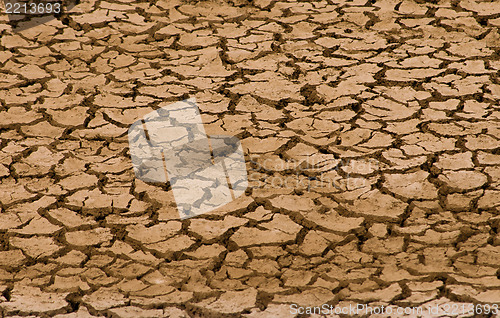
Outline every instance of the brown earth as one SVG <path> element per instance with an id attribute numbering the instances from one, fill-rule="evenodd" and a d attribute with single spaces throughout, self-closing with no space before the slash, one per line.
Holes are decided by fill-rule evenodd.
<path id="1" fill-rule="evenodd" d="M 0 308 L 2 317 L 291 317 L 290 304 L 303 306 L 365 304 L 376 306 L 422 306 L 457 303 L 500 304 L 500 58 L 500 4 L 496 1 L 333 0 L 305 2 L 262 0 L 225 2 L 160 0 L 123 2 L 84 0 L 63 17 L 20 32 L 12 31 L 4 14 L 0 24 Z M 197 97 L 208 134 L 235 135 L 241 139 L 247 157 L 250 185 L 245 196 L 212 213 L 180 221 L 169 186 L 145 183 L 134 177 L 128 148 L 127 129 L 132 123 L 153 110 L 188 97 Z"/>

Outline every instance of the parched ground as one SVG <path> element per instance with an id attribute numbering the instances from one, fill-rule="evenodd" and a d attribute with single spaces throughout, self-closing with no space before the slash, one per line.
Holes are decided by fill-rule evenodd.
<path id="1" fill-rule="evenodd" d="M 327 0 L 306 2 L 262 0 L 229 2 L 160 0 L 115 2 L 83 0 L 62 18 L 19 32 L 12 31 L 4 14 L 0 21 L 0 317 L 294 317 L 289 305 L 312 306 L 327 304 L 339 307 L 360 304 L 400 307 L 463 304 L 500 304 L 500 58 L 500 2 L 492 1 Z M 246 155 L 250 186 L 245 195 L 215 212 L 180 221 L 169 185 L 146 183 L 135 178 L 128 148 L 127 127 L 149 112 L 188 97 L 197 97 L 208 134 L 236 135 L 242 142 Z"/>

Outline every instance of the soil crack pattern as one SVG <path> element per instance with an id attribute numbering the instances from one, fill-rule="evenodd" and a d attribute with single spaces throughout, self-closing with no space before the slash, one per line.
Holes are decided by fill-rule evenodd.
<path id="1" fill-rule="evenodd" d="M 456 317 L 452 309 L 462 317 L 500 317 L 500 3 L 486 0 L 288 0 L 156 0 L 144 1 L 82 0 L 58 17 L 17 31 L 5 13 L 0 17 L 0 317 L 245 317 Z M 196 98 L 207 135 L 231 135 L 241 140 L 248 174 L 248 188 L 242 196 L 212 212 L 180 220 L 170 183 L 144 182 L 135 177 L 127 137 L 128 128 L 149 113 L 186 98 Z M 305 312 L 319 308 L 350 308 L 386 308 L 385 316 L 371 312 Z M 429 308 L 422 315 L 396 314 L 400 308 Z"/>

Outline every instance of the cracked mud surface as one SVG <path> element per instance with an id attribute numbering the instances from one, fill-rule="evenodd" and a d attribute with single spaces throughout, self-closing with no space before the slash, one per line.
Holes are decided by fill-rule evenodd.
<path id="1" fill-rule="evenodd" d="M 500 5 L 494 1 L 345 1 L 337 0 L 304 2 L 263 0 L 223 2 L 139 1 L 85 1 L 74 7 L 66 17 L 17 33 L 11 30 L 4 15 L 0 24 L 0 315 L 7 317 L 291 317 L 289 304 L 308 306 L 365 303 L 388 306 L 421 306 L 439 303 L 500 303 L 500 79 Z M 149 112 L 188 97 L 197 97 L 207 133 L 238 136 L 246 154 L 250 185 L 245 195 L 219 210 L 187 220 L 179 220 L 170 186 L 139 181 L 133 173 L 127 142 L 127 127 Z"/>

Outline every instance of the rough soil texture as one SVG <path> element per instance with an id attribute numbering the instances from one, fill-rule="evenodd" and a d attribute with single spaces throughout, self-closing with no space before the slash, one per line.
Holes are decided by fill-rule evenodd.
<path id="1" fill-rule="evenodd" d="M 84 0 L 62 18 L 18 33 L 12 31 L 4 14 L 0 26 L 0 305 L 2 317 L 290 317 L 290 303 L 305 306 L 367 303 L 375 305 L 414 306 L 442 303 L 500 303 L 500 59 L 500 4 L 495 1 L 334 0 L 305 2 L 261 0 L 225 2 L 160 0 L 115 2 Z M 127 130 L 132 123 L 153 110 L 188 97 L 197 97 L 208 134 L 234 135 L 241 139 L 247 158 L 250 186 L 243 197 L 212 213 L 180 221 L 169 185 L 145 183 L 134 178 L 128 147 Z"/>

